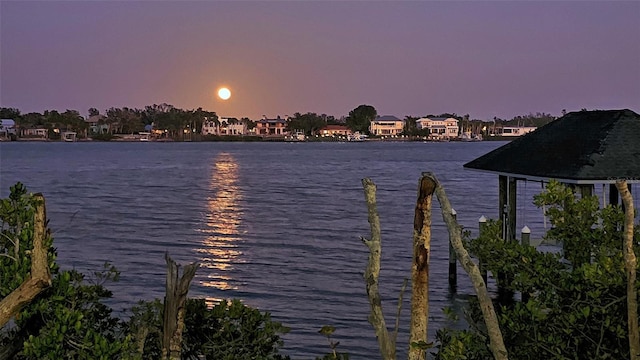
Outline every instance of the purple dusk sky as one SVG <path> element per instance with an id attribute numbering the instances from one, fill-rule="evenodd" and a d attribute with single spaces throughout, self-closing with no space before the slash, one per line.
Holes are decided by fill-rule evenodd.
<path id="1" fill-rule="evenodd" d="M 202 108 L 225 116 L 258 118 L 309 112 L 341 117 L 360 104 L 374 105 L 380 115 L 413 116 L 451 112 L 479 119 L 508 118 L 540 111 L 557 115 L 565 110 L 640 108 L 640 1 L 456 1 L 452 2 L 420 1 L 90 1 L 4 1 L 0 1 L 0 106 L 17 108 L 24 112 L 75 109 L 85 116 L 91 106 L 103 112 L 110 107 L 140 108 L 165 102 L 183 109 Z M 224 103 L 214 93 L 221 84 L 230 87 L 233 97 Z"/>

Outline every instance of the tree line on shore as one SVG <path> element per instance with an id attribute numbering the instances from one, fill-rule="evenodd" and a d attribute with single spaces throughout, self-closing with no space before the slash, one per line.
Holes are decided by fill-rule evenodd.
<path id="1" fill-rule="evenodd" d="M 564 243 L 563 253 L 540 251 L 526 244 L 503 241 L 501 221 L 489 221 L 477 238 L 471 238 L 456 222 L 443 189 L 436 179 L 426 183 L 422 175 L 416 209 L 412 273 L 423 274 L 412 287 L 412 316 L 408 359 L 424 360 L 431 348 L 437 350 L 430 355 L 436 360 L 535 359 L 640 359 L 637 299 L 640 290 L 638 256 L 640 252 L 640 227 L 634 225 L 634 203 L 625 180 L 616 183 L 624 204 L 600 207 L 597 196 L 577 196 L 571 188 L 553 181 L 535 199 L 535 204 L 544 209 L 553 227 L 545 237 Z M 51 231 L 47 229 L 43 195 L 29 193 L 19 182 L 12 187 L 8 198 L 0 201 L 0 359 L 289 359 L 280 353 L 281 335 L 289 330 L 260 311 L 246 306 L 236 300 L 225 300 L 211 308 L 201 299 L 187 299 L 172 314 L 183 322 L 169 332 L 163 326 L 169 308 L 159 300 L 143 300 L 131 308 L 129 319 L 117 319 L 103 300 L 113 295 L 105 286 L 119 277 L 118 270 L 109 265 L 89 276 L 74 270 L 61 270 L 58 264 Z M 435 193 L 461 264 L 472 277 L 478 296 L 472 296 L 465 312 L 467 327 L 461 331 L 457 325 L 438 330 L 435 340 L 427 341 L 428 302 L 415 294 L 428 292 L 431 195 Z M 382 360 L 396 359 L 398 320 L 393 333 L 388 332 L 382 309 L 383 304 L 377 292 L 381 250 L 380 225 L 375 202 L 375 184 L 366 178 L 363 182 L 371 230 L 371 239 L 362 239 L 371 251 L 364 281 L 371 306 L 370 321 L 378 338 Z M 505 303 L 487 298 L 486 286 L 469 254 L 494 275 L 499 286 L 513 295 Z M 339 342 L 331 339 L 335 328 L 327 326 L 318 331 L 329 339 L 330 350 L 322 359 L 348 359 L 348 352 L 338 351 Z M 414 321 L 414 306 L 424 319 Z M 456 322 L 454 311 L 444 310 Z M 402 289 L 398 306 L 398 317 L 401 310 Z M 520 301 L 514 299 L 513 294 L 522 294 Z M 173 340 L 178 331 L 180 340 L 176 344 Z M 424 244 L 428 251 L 419 251 Z"/>
<path id="2" fill-rule="evenodd" d="M 105 125 L 104 129 L 108 133 L 91 133 L 89 124 L 79 111 L 66 109 L 63 113 L 56 110 L 47 110 L 42 113 L 32 112 L 23 114 L 19 109 L 4 107 L 0 108 L 0 119 L 13 119 L 21 129 L 45 128 L 48 132 L 48 138 L 59 138 L 59 131 L 74 131 L 82 137 L 95 136 L 106 139 L 115 134 L 132 134 L 146 131 L 151 127 L 165 131 L 165 136 L 175 139 L 179 138 L 185 130 L 199 135 L 202 130 L 203 122 L 208 120 L 220 125 L 219 116 L 213 111 L 208 111 L 201 108 L 186 110 L 165 103 L 146 106 L 142 109 L 125 107 L 119 108 L 112 107 L 101 113 L 97 108 L 90 108 L 87 113 L 87 119 L 92 118 L 100 125 Z M 350 111 L 348 116 L 339 118 L 327 114 L 305 113 L 298 112 L 287 118 L 287 131 L 302 131 L 307 135 L 312 135 L 327 125 L 346 125 L 352 132 L 368 133 L 370 123 L 379 115 L 374 106 L 363 104 Z M 552 114 L 539 113 L 517 116 L 508 120 L 495 117 L 490 120 L 471 119 L 469 114 L 461 116 L 454 113 L 430 114 L 423 117 L 451 117 L 460 121 L 460 128 L 475 134 L 481 133 L 484 129 L 505 126 L 541 126 L 556 119 Z M 425 131 L 417 128 L 416 121 L 420 118 L 415 116 L 406 116 L 403 134 L 409 136 L 426 136 Z M 254 128 L 257 121 L 245 117 L 240 119 L 234 118 L 229 119 L 229 123 L 244 122 L 249 130 Z"/>

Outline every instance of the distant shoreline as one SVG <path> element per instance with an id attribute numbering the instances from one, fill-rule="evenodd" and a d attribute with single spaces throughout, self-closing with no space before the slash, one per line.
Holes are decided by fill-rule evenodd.
<path id="1" fill-rule="evenodd" d="M 331 140 L 318 140 L 300 141 L 278 140 L 210 140 L 190 141 L 168 140 L 154 140 L 150 141 L 130 140 L 112 140 L 108 141 L 94 140 L 87 140 L 83 139 L 71 142 L 59 140 L 41 139 L 21 139 L 13 141 L 4 140 L 0 140 L 0 143 L 214 143 L 218 142 L 231 143 L 315 143 L 357 143 L 404 142 L 443 143 L 453 142 L 458 143 L 471 143 L 484 142 L 507 141 L 515 140 L 516 138 L 494 137 L 490 139 L 479 141 L 463 141 L 459 140 L 445 141 L 441 141 L 417 139 L 404 139 L 400 138 L 380 139 L 370 139 L 363 141 Z"/>
<path id="2" fill-rule="evenodd" d="M 127 143 L 144 142 L 173 143 L 204 142 L 435 142 L 472 142 L 495 141 L 509 141 L 519 138 L 515 137 L 491 136 L 482 140 L 466 141 L 461 139 L 439 140 L 430 140 L 422 138 L 393 137 L 385 138 L 370 137 L 365 140 L 359 141 L 349 141 L 344 139 L 329 137 L 320 137 L 316 138 L 312 137 L 299 141 L 289 139 L 282 137 L 268 137 L 248 136 L 244 137 L 236 136 L 219 137 L 212 138 L 202 138 L 195 140 L 189 140 L 159 139 L 141 140 L 138 138 L 114 138 L 107 140 L 98 140 L 90 138 L 82 139 L 77 139 L 74 141 L 65 141 L 60 139 L 32 138 L 18 138 L 14 140 L 0 138 L 0 142 L 18 142 L 25 143 L 34 142 L 38 143 L 43 142 L 62 143 L 66 142 L 99 143 Z"/>

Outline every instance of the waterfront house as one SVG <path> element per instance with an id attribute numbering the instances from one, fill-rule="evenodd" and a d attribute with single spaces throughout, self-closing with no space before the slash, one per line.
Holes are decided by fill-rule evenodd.
<path id="1" fill-rule="evenodd" d="M 202 135 L 217 135 L 218 133 L 218 126 L 219 122 L 216 117 L 204 117 L 201 132 Z"/>
<path id="2" fill-rule="evenodd" d="M 287 134 L 287 120 L 283 119 L 282 120 L 279 115 L 277 118 L 273 119 L 264 118 L 256 122 L 255 131 L 257 135 L 262 136 L 283 136 Z"/>
<path id="3" fill-rule="evenodd" d="M 231 135 L 236 136 L 245 135 L 247 132 L 247 124 L 243 121 L 233 118 L 219 117 L 220 124 L 219 129 L 219 135 Z"/>
<path id="4" fill-rule="evenodd" d="M 318 133 L 321 136 L 348 136 L 352 134 L 351 130 L 346 126 L 342 125 L 326 125 L 326 126 L 319 130 Z"/>
<path id="5" fill-rule="evenodd" d="M 385 116 L 380 116 L 372 121 L 369 127 L 369 132 L 374 135 L 379 136 L 396 136 L 402 133 L 404 128 L 404 120 L 399 119 L 394 116 L 387 115 Z"/>
<path id="6" fill-rule="evenodd" d="M 450 139 L 458 137 L 459 133 L 459 129 L 458 120 L 451 117 L 447 118 L 441 117 L 424 117 L 417 120 L 416 123 L 418 129 L 428 129 L 430 138 L 436 140 Z"/>
<path id="7" fill-rule="evenodd" d="M 105 122 L 106 118 L 104 115 L 97 114 L 99 115 L 93 115 L 84 120 L 88 126 L 89 134 L 105 134 L 110 132 L 110 125 Z"/>
<path id="8" fill-rule="evenodd" d="M 220 117 L 216 120 L 213 118 L 205 118 L 203 122 L 202 129 L 202 135 L 237 136 L 246 135 L 248 131 L 247 128 L 247 122 L 233 118 L 224 117 Z"/>
<path id="9" fill-rule="evenodd" d="M 40 138 L 44 139 L 48 138 L 48 129 L 44 128 L 22 128 L 20 136 L 26 138 Z"/>
<path id="10" fill-rule="evenodd" d="M 0 137 L 9 138 L 15 138 L 16 134 L 16 125 L 14 120 L 10 119 L 1 119 L 0 122 Z"/>

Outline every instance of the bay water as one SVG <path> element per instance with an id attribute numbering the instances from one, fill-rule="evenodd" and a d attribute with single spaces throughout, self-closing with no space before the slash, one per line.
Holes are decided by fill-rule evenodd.
<path id="1" fill-rule="evenodd" d="M 181 265 L 196 261 L 201 263 L 189 293 L 193 297 L 202 297 L 213 303 L 221 299 L 239 298 L 246 304 L 271 313 L 273 319 L 291 328 L 282 351 L 296 359 L 313 359 L 331 351 L 326 338 L 318 332 L 323 325 L 335 325 L 334 341 L 339 341 L 338 351 L 348 352 L 353 359 L 380 358 L 374 331 L 368 321 L 369 307 L 363 277 L 369 251 L 359 238 L 370 235 L 361 180 L 367 176 L 377 184 L 377 201 L 382 229 L 382 260 L 380 284 L 387 325 L 394 326 L 399 293 L 404 279 L 410 277 L 413 218 L 419 177 L 425 171 L 433 172 L 443 184 L 461 224 L 476 234 L 479 216 L 497 217 L 498 176 L 464 169 L 461 165 L 504 144 L 500 142 L 468 142 L 256 143 L 214 142 L 190 143 L 0 142 L 0 196 L 7 197 L 10 186 L 20 180 L 31 192 L 43 192 L 60 265 L 64 268 L 74 268 L 88 274 L 100 270 L 106 261 L 116 266 L 122 273 L 120 282 L 107 285 L 115 294 L 109 303 L 123 319 L 137 301 L 164 297 L 166 252 Z M 458 271 L 458 287 L 455 293 L 448 288 L 448 235 L 435 199 L 430 276 L 430 341 L 441 326 L 460 326 L 448 321 L 440 309 L 452 306 L 458 313 L 473 290 L 461 267 Z M 404 297 L 398 341 L 399 358 L 405 357 L 408 343 L 410 285 Z M 534 223 L 542 222 L 540 212 L 527 199 L 522 207 Z M 539 192 L 531 187 L 523 196 Z"/>

